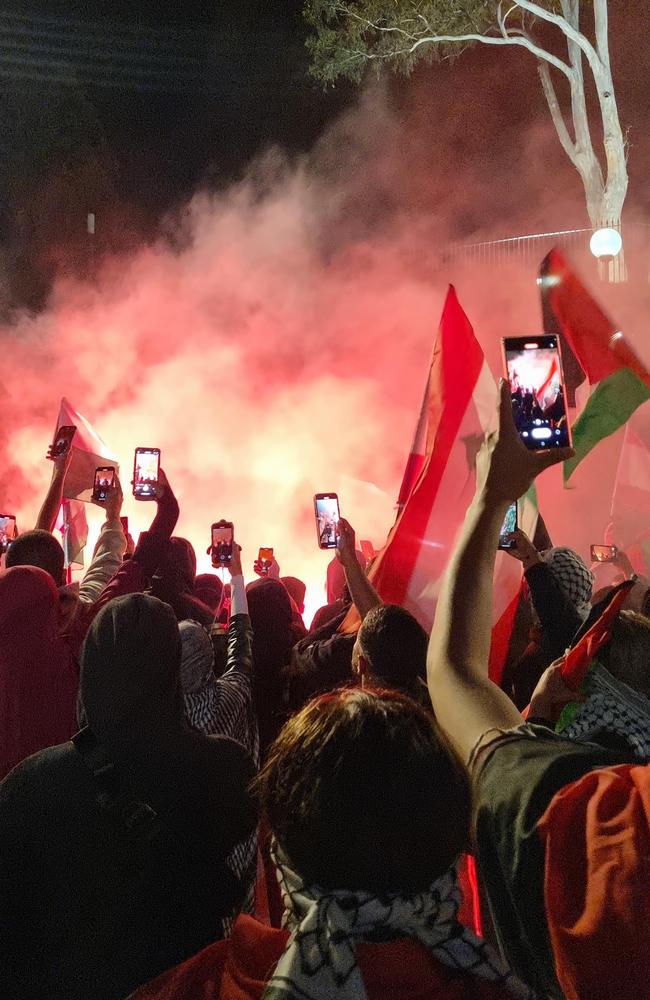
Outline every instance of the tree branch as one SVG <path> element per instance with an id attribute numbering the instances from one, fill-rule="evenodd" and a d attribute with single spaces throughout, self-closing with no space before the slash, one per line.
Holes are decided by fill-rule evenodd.
<path id="1" fill-rule="evenodd" d="M 608 13 L 607 0 L 594 0 L 594 20 L 596 43 L 599 57 L 604 66 L 610 71 L 610 61 L 608 39 Z"/>
<path id="2" fill-rule="evenodd" d="M 542 87 L 557 134 L 560 142 L 566 154 L 576 169 L 578 168 L 576 152 L 576 147 L 571 138 L 564 120 L 554 86 L 552 81 L 548 64 L 541 61 L 538 66 Z"/>
<path id="3" fill-rule="evenodd" d="M 539 5 L 528 0 L 517 0 L 519 7 L 535 16 L 556 26 L 568 38 L 581 47 L 595 74 L 601 65 L 598 54 L 587 38 L 564 17 L 547 10 Z"/>

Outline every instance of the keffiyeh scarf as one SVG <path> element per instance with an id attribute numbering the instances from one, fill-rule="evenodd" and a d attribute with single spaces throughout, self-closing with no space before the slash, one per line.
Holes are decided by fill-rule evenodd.
<path id="1" fill-rule="evenodd" d="M 273 973 L 263 995 L 263 1000 L 325 1000 L 334 996 L 341 1000 L 365 1000 L 366 994 L 356 955 L 356 943 L 382 935 L 415 938 L 438 960 L 460 974 L 467 973 L 501 986 L 514 998 L 534 998 L 535 994 L 522 984 L 482 940 L 458 923 L 457 916 L 461 898 L 455 867 L 434 882 L 428 891 L 409 896 L 394 894 L 379 896 L 361 891 L 330 891 L 306 886 L 292 869 L 278 846 L 274 845 L 272 855 L 278 871 L 285 908 L 285 927 L 292 932 L 288 944 Z"/>
<path id="2" fill-rule="evenodd" d="M 557 728 L 564 737 L 582 742 L 598 742 L 598 735 L 607 732 L 624 738 L 632 748 L 635 758 L 645 761 L 650 760 L 650 699 L 612 676 L 606 668 L 595 661 L 584 682 L 584 691 L 587 696 L 586 701 L 579 707 L 571 721 L 564 725 L 565 715 Z"/>
<path id="3" fill-rule="evenodd" d="M 593 590 L 594 576 L 577 553 L 568 547 L 555 547 L 544 553 L 543 558 L 551 571 L 558 585 L 569 602 L 573 605 L 584 621 L 588 616 L 591 610 L 591 598 Z"/>

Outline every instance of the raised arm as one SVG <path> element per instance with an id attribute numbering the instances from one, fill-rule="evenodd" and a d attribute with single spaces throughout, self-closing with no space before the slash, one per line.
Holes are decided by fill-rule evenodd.
<path id="1" fill-rule="evenodd" d="M 570 456 L 568 448 L 539 453 L 528 451 L 520 441 L 513 423 L 509 385 L 501 383 L 499 406 L 499 431 L 488 436 L 477 460 L 477 489 L 444 578 L 428 652 L 428 686 L 436 717 L 465 759 L 480 736 L 491 728 L 509 728 L 522 722 L 520 714 L 507 695 L 488 679 L 488 666 L 492 627 L 493 575 L 500 527 L 509 504 L 524 494 L 540 472 Z"/>
<path id="2" fill-rule="evenodd" d="M 72 449 L 68 448 L 67 453 L 60 457 L 53 459 L 51 482 L 41 508 L 35 525 L 35 529 L 40 529 L 52 533 L 55 527 L 60 508 L 62 503 L 65 478 L 72 458 Z"/>
<path id="3" fill-rule="evenodd" d="M 362 620 L 363 620 L 371 609 L 383 603 L 381 599 L 368 579 L 364 570 L 357 561 L 355 543 L 355 532 L 347 520 L 340 518 L 338 525 L 337 557 L 343 566 L 349 591 L 353 602 Z"/>
<path id="4" fill-rule="evenodd" d="M 220 680 L 226 679 L 230 671 L 235 670 L 252 675 L 252 630 L 248 610 L 247 598 L 241 560 L 241 550 L 233 538 L 233 553 L 229 569 L 231 577 L 231 609 L 227 645 L 227 658 L 226 671 Z"/>

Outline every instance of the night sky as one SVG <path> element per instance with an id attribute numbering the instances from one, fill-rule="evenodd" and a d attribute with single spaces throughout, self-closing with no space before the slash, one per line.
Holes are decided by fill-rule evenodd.
<path id="1" fill-rule="evenodd" d="M 96 209 L 106 221 L 97 241 L 98 250 L 121 249 L 153 234 L 161 218 L 202 186 L 220 190 L 242 175 L 253 157 L 275 143 L 291 154 L 308 151 L 324 130 L 358 95 L 346 81 L 326 93 L 309 76 L 301 0 L 218 0 L 203 2 L 100 0 L 17 1 L 0 16 L 0 211 L 0 235 L 16 272 L 34 270 L 36 260 L 46 279 L 30 278 L 14 297 L 38 300 L 60 263 L 62 251 L 50 245 L 82 241 L 86 210 Z M 413 168 L 420 177 L 436 159 L 441 142 L 449 144 L 459 162 L 478 169 L 521 172 L 529 131 L 549 121 L 530 55 L 517 51 L 499 56 L 479 45 L 454 63 L 418 69 L 410 80 L 392 78 L 387 99 L 419 137 Z M 621 118 L 631 128 L 630 201 L 646 212 L 649 114 L 644 81 L 650 71 L 650 52 L 637 44 L 648 28 L 644 3 L 611 4 L 613 58 Z M 557 159 L 529 164 L 530 173 L 551 168 L 554 174 L 535 181 L 539 189 L 575 192 L 576 219 L 549 219 L 549 225 L 580 224 L 580 187 L 553 136 L 550 147 Z M 490 197 L 481 204 L 469 202 L 466 217 L 460 219 L 459 239 L 492 222 Z M 421 186 L 422 207 L 428 209 L 426 177 Z"/>

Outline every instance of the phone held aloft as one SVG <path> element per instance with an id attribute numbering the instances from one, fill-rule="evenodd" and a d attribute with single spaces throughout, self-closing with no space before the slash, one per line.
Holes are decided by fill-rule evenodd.
<path id="1" fill-rule="evenodd" d="M 0 554 L 4 554 L 8 550 L 9 546 L 16 536 L 16 516 L 9 514 L 0 514 Z"/>
<path id="2" fill-rule="evenodd" d="M 618 557 L 618 550 L 616 546 L 612 545 L 608 545 L 592 544 L 590 550 L 592 562 L 607 563 L 615 562 Z"/>
<path id="3" fill-rule="evenodd" d="M 65 425 L 58 428 L 48 452 L 47 458 L 53 461 L 66 456 L 71 446 L 77 428 L 73 425 Z"/>
<path id="4" fill-rule="evenodd" d="M 336 549 L 338 534 L 338 525 L 340 514 L 338 497 L 336 493 L 319 493 L 314 496 L 314 507 L 318 544 L 321 549 Z"/>
<path id="5" fill-rule="evenodd" d="M 258 560 L 260 572 L 267 575 L 274 558 L 274 549 L 271 547 L 260 547 L 258 554 Z"/>
<path id="6" fill-rule="evenodd" d="M 98 467 L 95 472 L 92 500 L 97 503 L 105 503 L 108 498 L 109 492 L 114 487 L 115 473 L 115 467 Z"/>
<path id="7" fill-rule="evenodd" d="M 516 541 L 511 537 L 518 527 L 518 506 L 516 501 L 509 506 L 500 530 L 498 548 L 501 550 L 511 550 L 516 547 Z"/>
<path id="8" fill-rule="evenodd" d="M 139 447 L 135 449 L 134 463 L 133 486 L 133 496 L 139 500 L 156 500 L 156 493 L 159 483 L 160 459 L 160 449 L 154 448 Z"/>
<path id="9" fill-rule="evenodd" d="M 571 430 L 569 425 L 567 399 L 559 340 L 556 336 L 543 335 L 535 337 L 507 337 L 502 339 L 502 345 L 505 371 L 510 387 L 514 422 L 522 442 L 529 450 L 538 451 L 554 448 L 565 448 L 571 446 Z"/>
<path id="10" fill-rule="evenodd" d="M 211 550 L 212 566 L 216 568 L 229 567 L 231 563 L 233 551 L 234 523 L 223 519 L 212 524 L 211 529 Z"/>

